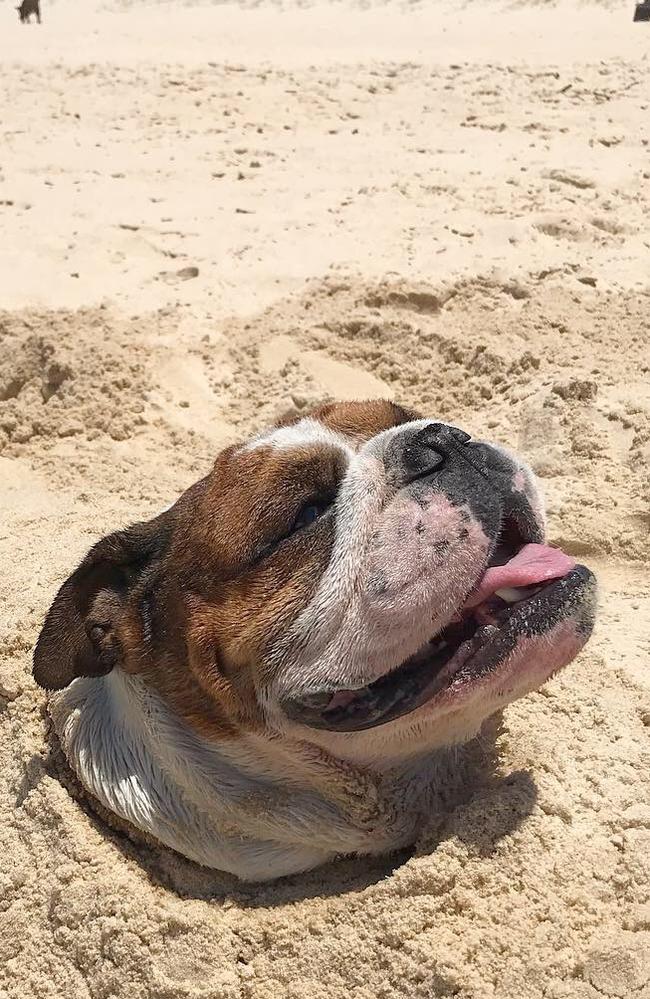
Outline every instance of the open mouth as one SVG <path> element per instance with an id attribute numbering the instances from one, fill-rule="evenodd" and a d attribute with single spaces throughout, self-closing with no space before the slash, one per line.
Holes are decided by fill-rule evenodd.
<path id="1" fill-rule="evenodd" d="M 576 629 L 587 638 L 592 624 L 590 605 L 585 596 L 593 581 L 592 572 L 561 551 L 545 545 L 526 543 L 513 521 L 506 521 L 484 574 L 453 620 L 403 663 L 366 687 L 322 692 L 285 703 L 285 709 L 292 718 L 311 727 L 344 732 L 358 731 L 378 726 L 410 713 L 439 696 L 444 691 L 459 691 L 496 671 L 522 638 L 543 635 L 562 620 L 574 618 Z"/>

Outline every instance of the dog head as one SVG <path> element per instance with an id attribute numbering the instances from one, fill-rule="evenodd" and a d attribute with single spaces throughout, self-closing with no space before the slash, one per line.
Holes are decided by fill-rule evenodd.
<path id="1" fill-rule="evenodd" d="M 461 430 L 382 401 L 331 404 L 222 452 L 210 473 L 159 517 L 102 539 L 62 587 L 47 617 L 35 651 L 34 678 L 47 689 L 61 689 L 80 676 L 99 676 L 117 668 L 140 676 L 186 724 L 210 740 L 232 739 L 243 729 L 274 737 L 296 735 L 348 760 L 375 764 L 470 739 L 488 715 L 537 687 L 578 653 L 593 626 L 595 585 L 590 571 L 559 551 L 545 545 L 543 504 L 533 474 L 517 457 L 494 445 L 472 439 Z"/>

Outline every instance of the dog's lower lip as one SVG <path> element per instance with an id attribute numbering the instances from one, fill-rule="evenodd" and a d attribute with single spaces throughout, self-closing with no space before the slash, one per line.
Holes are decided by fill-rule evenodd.
<path id="1" fill-rule="evenodd" d="M 517 638 L 523 635 L 541 635 L 574 609 L 579 622 L 580 590 L 594 580 L 591 573 L 585 566 L 577 566 L 565 576 L 540 587 L 530 587 L 534 592 L 519 602 L 510 604 L 502 600 L 494 612 L 480 606 L 484 620 L 459 622 L 452 627 L 458 634 L 452 642 L 445 638 L 448 628 L 406 661 L 368 686 L 354 691 L 330 691 L 284 702 L 283 708 L 289 717 L 310 727 L 342 732 L 353 732 L 376 727 L 411 713 L 431 701 L 444 691 L 460 689 L 496 670 L 503 659 L 516 646 Z"/>

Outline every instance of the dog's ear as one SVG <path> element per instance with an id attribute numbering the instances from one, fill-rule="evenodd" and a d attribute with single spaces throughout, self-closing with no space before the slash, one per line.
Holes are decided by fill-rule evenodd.
<path id="1" fill-rule="evenodd" d="M 106 675 L 118 662 L 122 654 L 118 628 L 129 594 L 147 569 L 160 558 L 168 546 L 171 529 L 171 513 L 166 511 L 155 519 L 106 536 L 93 547 L 80 565 L 60 589 L 48 613 L 35 648 L 33 660 L 33 675 L 38 684 L 48 690 L 62 689 L 77 677 Z"/>

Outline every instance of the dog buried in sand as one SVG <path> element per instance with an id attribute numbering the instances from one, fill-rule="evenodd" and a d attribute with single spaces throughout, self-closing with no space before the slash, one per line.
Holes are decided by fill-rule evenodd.
<path id="1" fill-rule="evenodd" d="M 50 694 L 50 712 L 68 762 L 90 795 L 119 819 L 199 863 L 252 880 L 266 880 L 312 868 L 340 854 L 381 854 L 412 843 L 441 794 L 457 780 L 459 747 L 476 736 L 487 717 L 541 685 L 580 651 L 593 627 L 596 587 L 591 571 L 545 543 L 543 502 L 533 474 L 518 456 L 386 401 L 328 404 L 308 416 L 286 422 L 220 454 L 211 472 L 156 518 L 107 536 L 95 545 L 55 598 L 34 651 L 34 676 Z"/>

